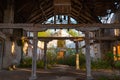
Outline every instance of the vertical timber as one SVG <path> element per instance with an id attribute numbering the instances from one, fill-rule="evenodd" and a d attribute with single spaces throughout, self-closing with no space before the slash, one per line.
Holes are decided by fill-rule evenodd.
<path id="1" fill-rule="evenodd" d="M 12 63 L 13 57 L 15 56 L 11 56 L 11 49 L 12 43 L 10 37 L 8 37 L 6 36 L 11 35 L 13 34 L 13 29 L 2 29 L 2 32 L 5 33 L 5 37 L 6 37 L 8 38 L 5 39 L 5 44 L 4 48 L 5 46 L 4 52 L 5 56 L 4 54 L 3 63 L 3 68 L 8 68 Z M 5 9 L 4 10 L 4 18 L 3 16 L 4 20 L 3 18 L 3 23 L 14 23 L 14 0 L 7 0 L 7 4 Z M 9 61 L 10 61 L 10 62 L 9 63 Z"/>
<path id="2" fill-rule="evenodd" d="M 79 55 L 78 51 L 79 47 L 78 45 L 78 41 L 75 41 L 76 51 L 76 70 L 79 70 L 80 69 L 79 64 Z"/>
<path id="3" fill-rule="evenodd" d="M 86 75 L 87 79 L 85 80 L 93 80 L 91 73 L 91 64 L 90 51 L 90 46 L 89 35 L 89 31 L 85 31 L 85 38 L 86 50 Z"/>
<path id="4" fill-rule="evenodd" d="M 47 67 L 47 55 L 46 57 L 47 51 L 47 41 L 44 41 L 44 68 L 46 71 Z"/>
<path id="5" fill-rule="evenodd" d="M 36 65 L 37 53 L 37 43 L 38 41 L 37 36 L 37 32 L 34 32 L 33 45 L 33 49 L 32 62 L 32 69 L 31 78 L 30 76 L 29 80 L 35 80 L 37 78 L 36 75 Z"/>

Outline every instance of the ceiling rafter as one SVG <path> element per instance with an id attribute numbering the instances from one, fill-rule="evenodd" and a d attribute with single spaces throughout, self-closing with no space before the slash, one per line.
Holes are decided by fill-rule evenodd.
<path id="1" fill-rule="evenodd" d="M 29 3 L 24 4 L 22 7 L 17 10 L 17 13 L 21 12 L 24 8 L 30 5 L 30 1 Z"/>
<path id="2" fill-rule="evenodd" d="M 66 13 L 67 16 L 67 14 L 71 16 L 77 20 L 79 22 L 84 23 L 88 23 L 99 22 L 99 20 L 97 16 L 103 16 L 107 15 L 106 10 L 111 8 L 112 12 L 116 12 L 118 10 L 115 5 L 115 2 L 119 2 L 117 3 L 120 4 L 120 1 L 118 0 L 70 0 L 71 2 L 71 11 L 68 13 Z M 22 0 L 15 0 L 15 22 L 19 22 L 20 23 L 25 22 L 23 23 L 28 22 L 39 22 L 41 23 L 45 21 L 49 18 L 52 16 L 50 15 L 54 16 L 55 15 L 54 12 L 54 0 L 24 0 L 26 1 Z M 7 0 L 1 0 L 0 3 L 0 8 L 2 8 L 1 10 L 0 13 L 0 21 L 4 20 L 1 17 L 5 14 L 3 14 L 2 10 L 3 9 L 3 12 L 6 4 L 6 2 Z"/>
<path id="3" fill-rule="evenodd" d="M 72 9 L 72 12 L 76 14 L 78 18 L 79 17 L 83 17 L 83 19 L 87 20 L 88 22 L 93 23 L 96 21 L 92 19 L 87 15 L 81 12 L 80 15 L 75 9 Z M 78 15 L 79 14 L 79 16 Z"/>
<path id="4" fill-rule="evenodd" d="M 33 18 L 38 15 L 41 14 L 41 9 L 38 9 L 34 11 L 29 17 L 27 21 L 28 22 Z M 43 12 L 48 13 L 50 11 L 52 11 L 53 7 L 49 7 L 51 8 L 48 8 Z"/>
<path id="5" fill-rule="evenodd" d="M 38 19 L 34 22 L 39 23 L 43 23 L 45 21 L 41 18 Z M 53 16 L 54 12 L 53 11 L 51 12 L 48 14 L 47 13 L 47 18 L 49 18 Z"/>
<path id="6" fill-rule="evenodd" d="M 32 14 L 35 16 L 30 15 L 33 17 L 29 18 L 28 18 L 27 22 L 32 22 L 36 20 L 34 19 L 39 19 L 42 15 L 42 13 L 38 10 L 34 13 L 36 14 Z M 52 12 L 52 9 L 54 7 L 50 7 L 52 8 L 48 8 L 49 9 L 45 10 L 45 13 L 47 13 L 46 16 L 51 12 Z M 47 16 L 46 18 L 48 19 Z"/>
<path id="7" fill-rule="evenodd" d="M 81 12 L 92 20 L 98 22 L 100 22 L 97 16 L 98 15 L 92 14 L 96 12 L 94 12 L 94 6 L 95 8 L 94 4 L 91 4 L 84 3 L 83 8 L 81 9 L 84 9 L 84 13 L 83 10 L 81 10 Z M 94 1 L 92 0 L 92 3 L 94 3 Z M 91 6 L 91 8 L 89 7 L 87 6 Z"/>
<path id="8" fill-rule="evenodd" d="M 41 6 L 42 3 L 40 3 L 40 0 L 38 0 L 39 5 L 37 6 L 41 9 L 43 16 L 42 17 L 46 20 L 47 20 L 46 16 L 46 12 L 45 14 L 42 4 Z"/>

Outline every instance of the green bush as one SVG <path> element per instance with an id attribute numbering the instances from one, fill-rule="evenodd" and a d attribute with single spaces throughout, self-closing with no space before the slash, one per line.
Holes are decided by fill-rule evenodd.
<path id="1" fill-rule="evenodd" d="M 55 50 L 50 50 L 52 51 L 48 50 L 47 53 L 47 60 L 48 64 L 52 65 L 56 63 L 56 59 L 57 55 L 56 56 Z"/>
<path id="2" fill-rule="evenodd" d="M 32 59 L 30 58 L 26 58 L 22 60 L 24 61 L 21 63 L 20 63 L 19 67 L 26 68 L 28 68 L 32 66 Z"/>
<path id="3" fill-rule="evenodd" d="M 75 55 L 68 55 L 70 56 L 65 56 L 67 57 L 57 59 L 57 64 L 62 64 L 71 66 L 75 66 Z"/>
<path id="4" fill-rule="evenodd" d="M 19 63 L 21 64 L 17 67 L 26 68 L 31 68 L 32 66 L 32 58 L 25 58 L 24 60 L 23 58 L 23 63 Z M 37 63 L 37 68 L 44 68 L 44 62 L 41 60 L 37 61 L 36 65 Z"/>
<path id="5" fill-rule="evenodd" d="M 76 64 L 76 55 L 70 55 L 68 56 L 67 56 L 64 58 L 57 59 L 57 63 L 60 64 L 68 65 L 71 66 L 75 66 Z M 85 58 L 84 54 L 79 54 L 79 63 L 81 67 L 85 67 Z"/>
<path id="6" fill-rule="evenodd" d="M 105 59 L 103 60 L 99 59 L 95 61 L 92 61 L 92 68 L 95 69 L 100 69 L 113 68 L 114 66 L 114 58 L 112 57 L 114 57 L 113 53 L 109 51 L 109 53 L 108 51 L 105 55 Z"/>
<path id="7" fill-rule="evenodd" d="M 114 64 L 115 68 L 120 70 L 120 61 L 116 61 Z"/>
<path id="8" fill-rule="evenodd" d="M 85 55 L 81 53 L 79 56 L 79 60 L 80 68 L 85 68 L 86 62 L 86 60 Z"/>
<path id="9" fill-rule="evenodd" d="M 102 69 L 111 68 L 111 66 L 107 61 L 99 59 L 100 60 L 94 61 L 91 62 L 91 67 L 94 69 Z"/>
<path id="10" fill-rule="evenodd" d="M 75 66 L 75 55 L 71 55 L 64 58 L 64 64 L 67 65 L 71 66 Z"/>
<path id="11" fill-rule="evenodd" d="M 37 68 L 44 68 L 44 62 L 42 60 L 38 60 L 40 61 L 37 61 Z"/>

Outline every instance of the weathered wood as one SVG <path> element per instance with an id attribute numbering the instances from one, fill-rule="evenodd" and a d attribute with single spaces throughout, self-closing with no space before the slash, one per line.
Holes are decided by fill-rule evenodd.
<path id="1" fill-rule="evenodd" d="M 103 24 L 96 23 L 92 24 L 43 24 L 45 25 L 39 24 L 35 24 L 35 27 L 42 28 L 52 29 L 59 28 L 57 29 L 61 28 L 65 29 L 69 28 L 74 29 L 87 28 L 97 28 L 95 27 L 100 28 L 113 29 L 120 28 L 120 24 Z"/>
<path id="2" fill-rule="evenodd" d="M 80 29 L 78 30 L 82 29 L 86 29 L 84 28 L 89 29 L 96 28 L 94 29 L 98 28 L 113 29 L 119 29 L 120 28 L 120 24 L 102 24 L 98 23 L 90 24 L 25 24 L 21 23 L 20 25 L 20 23 L 16 24 L 6 23 L 2 24 L 1 22 L 0 27 L 2 29 L 8 29 L 21 28 L 30 30 L 31 28 L 34 32 L 34 30 L 38 31 L 42 29 Z"/>
<path id="3" fill-rule="evenodd" d="M 86 75 L 87 79 L 85 80 L 92 80 L 91 67 L 91 63 L 90 50 L 90 42 L 89 35 L 89 31 L 86 31 L 85 33 L 85 37 L 86 37 L 85 41 L 86 47 L 85 45 L 86 49 L 85 47 L 86 51 Z"/>
<path id="4" fill-rule="evenodd" d="M 44 41 L 49 40 L 47 41 L 56 40 L 67 40 L 68 39 L 74 41 L 80 41 L 84 40 L 84 37 L 38 37 L 38 40 Z M 33 39 L 33 37 L 28 37 L 28 39 Z"/>
<path id="5" fill-rule="evenodd" d="M 47 67 L 47 41 L 44 41 L 44 68 L 46 71 Z"/>
<path id="6" fill-rule="evenodd" d="M 33 45 L 33 49 L 32 62 L 32 69 L 31 78 L 30 76 L 29 80 L 35 80 L 37 78 L 36 75 L 36 66 L 37 54 L 37 40 L 38 42 L 37 36 L 37 32 L 34 32 Z"/>
<path id="7" fill-rule="evenodd" d="M 76 54 L 76 70 L 79 70 L 80 69 L 79 62 L 79 53 L 78 49 L 79 51 L 78 41 L 75 41 Z"/>
<path id="8" fill-rule="evenodd" d="M 44 41 L 49 40 L 47 41 L 58 40 L 67 40 L 68 39 L 74 41 L 82 41 L 86 39 L 85 37 L 38 37 L 38 40 Z M 92 38 L 91 36 L 90 40 L 99 40 L 97 41 L 101 40 L 99 41 L 106 41 L 104 40 L 108 41 L 107 40 L 111 41 L 115 41 L 119 39 L 120 41 L 120 37 L 118 36 L 105 36 L 107 37 L 103 36 L 105 37 L 94 37 Z M 33 37 L 27 37 L 27 39 L 33 39 Z"/>

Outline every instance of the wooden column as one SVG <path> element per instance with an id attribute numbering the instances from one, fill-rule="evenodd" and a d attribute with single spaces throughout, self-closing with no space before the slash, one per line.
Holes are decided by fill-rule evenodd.
<path id="1" fill-rule="evenodd" d="M 91 64 L 90 51 L 90 46 L 89 35 L 89 31 L 85 31 L 85 38 L 86 50 L 86 75 L 87 79 L 85 80 L 93 80 L 91 73 Z"/>
<path id="2" fill-rule="evenodd" d="M 46 57 L 47 51 L 47 41 L 44 41 L 44 68 L 46 71 L 47 67 L 47 55 Z"/>
<path id="3" fill-rule="evenodd" d="M 13 23 L 14 21 L 14 0 L 7 0 L 7 5 L 5 10 L 4 11 L 4 23 Z"/>
<path id="4" fill-rule="evenodd" d="M 12 53 L 11 50 L 12 42 L 13 42 L 8 36 L 12 34 L 13 34 L 13 29 L 2 29 L 2 31 L 6 38 L 4 38 L 5 40 L 4 48 L 5 46 L 4 51 L 4 55 L 5 53 L 3 60 L 3 66 L 2 64 L 3 68 L 7 68 L 10 67 L 13 63 L 14 65 L 13 61 L 15 58 L 14 54 L 12 57 L 11 54 Z M 9 23 L 13 23 L 14 21 L 14 0 L 7 0 L 6 3 L 5 7 L 6 7 L 4 10 L 4 14 L 3 19 L 4 17 L 3 22 L 3 23 L 7 23 L 5 24 Z M 15 42 L 15 49 L 14 49 L 15 51 L 17 47 Z M 18 53 L 18 54 L 20 53 L 16 51 L 13 53 Z M 9 27 L 9 26 L 10 25 L 6 26 Z"/>
<path id="5" fill-rule="evenodd" d="M 75 41 L 76 54 L 76 70 L 79 70 L 80 69 L 79 64 L 79 55 L 78 51 L 79 47 L 78 45 L 78 41 Z"/>
<path id="6" fill-rule="evenodd" d="M 54 14 L 54 24 L 56 24 L 56 14 Z"/>
<path id="7" fill-rule="evenodd" d="M 14 23 L 14 0 L 7 0 L 7 5 L 5 10 L 4 11 L 4 18 L 3 22 L 6 23 Z M 3 29 L 3 32 L 7 34 L 12 34 L 13 33 L 13 29 Z"/>
<path id="8" fill-rule="evenodd" d="M 34 32 L 33 43 L 33 49 L 32 62 L 32 69 L 31 78 L 30 76 L 29 80 L 35 80 L 37 78 L 36 75 L 36 65 L 37 53 L 37 43 L 38 41 L 37 36 L 37 32 Z"/>
<path id="9" fill-rule="evenodd" d="M 70 15 L 68 15 L 68 24 L 71 24 L 70 17 Z"/>

